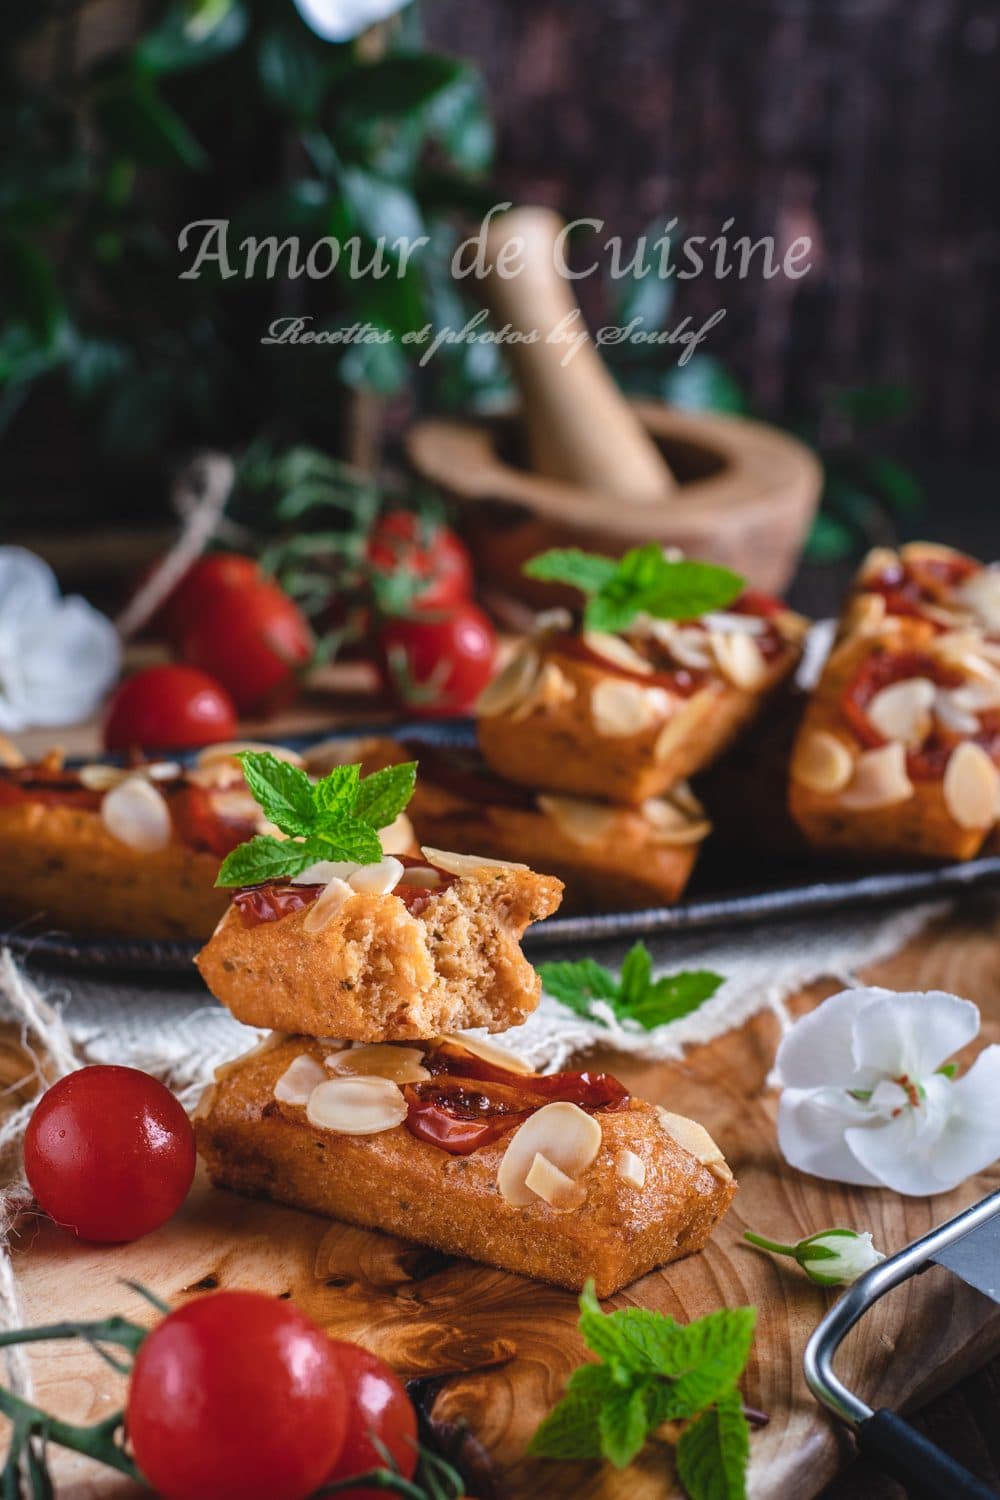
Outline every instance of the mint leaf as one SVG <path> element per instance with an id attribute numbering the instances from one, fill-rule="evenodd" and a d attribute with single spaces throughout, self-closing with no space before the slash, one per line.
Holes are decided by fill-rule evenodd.
<path id="1" fill-rule="evenodd" d="M 414 788 L 416 763 L 392 767 L 361 780 L 359 764 L 338 766 L 315 785 L 302 771 L 265 752 L 244 752 L 239 755 L 247 785 L 268 818 L 291 837 L 285 841 L 261 835 L 231 853 L 223 863 L 215 884 L 226 886 L 254 884 L 299 874 L 312 863 L 327 860 L 364 864 L 378 862 L 383 856 L 377 828 L 390 824 L 408 802 Z"/>
<path id="2" fill-rule="evenodd" d="M 647 1412 L 644 1389 L 641 1385 L 616 1389 L 607 1396 L 599 1412 L 598 1423 L 601 1451 L 617 1468 L 625 1468 L 637 1455 L 644 1445 L 648 1434 Z"/>
<path id="3" fill-rule="evenodd" d="M 215 882 L 216 887 L 234 887 L 258 884 L 278 878 L 294 876 L 325 855 L 317 852 L 314 845 L 278 839 L 270 835 L 259 835 L 237 847 L 224 860 Z"/>
<path id="4" fill-rule="evenodd" d="M 415 788 L 417 765 L 416 761 L 390 766 L 373 773 L 362 780 L 358 788 L 353 807 L 354 815 L 376 828 L 388 827 L 408 804 Z"/>
<path id="5" fill-rule="evenodd" d="M 676 1342 L 671 1354 L 672 1368 L 669 1372 L 675 1377 L 669 1415 L 676 1418 L 691 1417 L 719 1399 L 740 1377 L 748 1359 L 756 1321 L 756 1311 L 753 1307 L 715 1311 L 691 1324 L 678 1328 Z"/>
<path id="6" fill-rule="evenodd" d="M 524 563 L 522 570 L 526 576 L 542 581 L 559 583 L 576 588 L 587 594 L 596 593 L 606 585 L 618 570 L 618 564 L 612 559 L 599 555 L 586 553 L 579 549 L 552 549 Z"/>
<path id="7" fill-rule="evenodd" d="M 716 993 L 723 981 L 722 977 L 710 971 L 682 971 L 674 975 L 664 977 L 650 985 L 645 994 L 638 995 L 628 1005 L 628 1014 L 647 1030 L 679 1020 L 695 1011 Z"/>
<path id="8" fill-rule="evenodd" d="M 599 1415 L 604 1404 L 618 1388 L 611 1371 L 601 1364 L 589 1364 L 578 1367 L 570 1377 L 565 1395 L 535 1432 L 526 1451 L 529 1456 L 563 1460 L 599 1458 L 602 1454 Z"/>
<path id="9" fill-rule="evenodd" d="M 525 564 L 523 571 L 530 577 L 575 587 L 587 597 L 583 622 L 589 630 L 617 633 L 626 630 L 641 612 L 660 619 L 695 620 L 708 611 L 723 609 L 740 595 L 745 587 L 745 579 L 725 568 L 705 562 L 667 559 L 659 545 L 651 543 L 629 550 L 619 561 L 573 549 L 557 549 L 544 553 Z"/>
<path id="10" fill-rule="evenodd" d="M 623 961 L 619 978 L 592 959 L 543 963 L 538 968 L 545 991 L 578 1014 L 598 1021 L 592 1010 L 594 1000 L 606 1001 L 618 1020 L 633 1020 L 647 1030 L 672 1022 L 692 1013 L 716 992 L 723 978 L 709 971 L 686 971 L 652 980 L 652 956 L 641 941 L 634 945 Z"/>
<path id="11" fill-rule="evenodd" d="M 329 823 L 352 815 L 359 787 L 360 764 L 335 766 L 329 774 L 318 782 L 313 789 L 315 805 L 323 823 Z"/>
<path id="12" fill-rule="evenodd" d="M 268 819 L 288 835 L 307 835 L 313 826 L 315 811 L 312 782 L 303 770 L 276 757 L 270 752 L 241 752 L 238 756 L 248 788 Z"/>
<path id="13" fill-rule="evenodd" d="M 584 1016 L 589 1016 L 591 1004 L 595 998 L 612 1002 L 616 999 L 618 987 L 614 975 L 590 958 L 578 961 L 546 962 L 537 966 L 543 985 L 547 992 L 569 1008 Z"/>
<path id="14" fill-rule="evenodd" d="M 359 820 L 350 819 L 331 827 L 315 835 L 310 845 L 315 851 L 313 860 L 345 861 L 360 864 L 376 863 L 384 857 L 377 831 Z"/>
<path id="15" fill-rule="evenodd" d="M 739 1391 L 732 1389 L 719 1398 L 715 1407 L 705 1412 L 682 1432 L 676 1451 L 678 1474 L 690 1500 L 743 1500 L 746 1493 L 746 1470 L 749 1459 L 749 1426 L 744 1415 Z"/>

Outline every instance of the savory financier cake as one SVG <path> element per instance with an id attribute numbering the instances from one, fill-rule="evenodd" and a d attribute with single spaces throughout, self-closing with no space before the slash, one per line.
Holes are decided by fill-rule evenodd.
<path id="1" fill-rule="evenodd" d="M 1000 648 L 972 631 L 946 629 L 931 619 L 893 615 L 872 631 L 849 630 L 834 649 L 804 714 L 794 745 L 790 770 L 789 805 L 794 818 L 814 848 L 878 856 L 969 859 L 980 851 L 1000 818 Z"/>
<path id="2" fill-rule="evenodd" d="M 842 634 L 871 633 L 893 619 L 919 619 L 931 624 L 939 631 L 972 631 L 1000 643 L 1000 565 L 985 565 L 968 555 L 941 544 L 917 541 L 903 545 L 898 551 L 877 547 L 861 563 L 842 621 Z"/>
<path id="3" fill-rule="evenodd" d="M 630 1097 L 618 1080 L 602 1074 L 534 1075 L 501 1049 L 458 1037 L 406 1047 L 378 1046 L 347 1049 L 332 1042 L 275 1035 L 253 1052 L 220 1070 L 194 1118 L 198 1148 L 216 1185 L 324 1214 L 579 1291 L 592 1276 L 599 1297 L 608 1296 L 654 1268 L 703 1247 L 737 1191 L 733 1175 L 703 1126 Z"/>
<path id="4" fill-rule="evenodd" d="M 439 848 L 470 847 L 491 858 L 522 861 L 563 881 L 565 888 L 561 909 L 564 913 L 636 909 L 674 903 L 686 888 L 702 842 L 712 829 L 703 808 L 683 782 L 668 794 L 634 806 L 535 791 L 500 778 L 488 768 L 474 749 L 374 738 L 349 743 L 346 753 L 368 772 L 390 764 L 416 760 L 419 768 L 416 787 L 407 811 L 419 842 Z M 322 773 L 344 758 L 344 748 L 333 741 L 314 756 L 307 753 L 307 764 Z"/>
<path id="5" fill-rule="evenodd" d="M 196 962 L 209 989 L 241 1022 L 299 1033 L 374 1041 L 418 1038 L 472 1026 L 498 1031 L 520 1023 L 539 1003 L 540 981 L 518 946 L 525 929 L 558 907 L 562 883 L 520 865 L 427 849 L 422 858 L 388 857 L 377 865 L 314 867 L 295 880 L 276 880 L 238 891 Z"/>
<path id="6" fill-rule="evenodd" d="M 757 713 L 769 693 L 792 672 L 797 662 L 807 622 L 777 602 L 748 594 L 727 610 L 708 614 L 690 622 L 640 617 L 621 635 L 568 628 L 568 621 L 546 622 L 479 698 L 477 735 L 484 758 L 497 774 L 518 783 L 559 793 L 637 804 L 662 794 L 715 760 Z"/>

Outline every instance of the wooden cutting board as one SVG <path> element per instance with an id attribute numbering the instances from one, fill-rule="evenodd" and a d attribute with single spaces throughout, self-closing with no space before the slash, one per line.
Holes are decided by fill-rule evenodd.
<path id="1" fill-rule="evenodd" d="M 169 1226 L 130 1247 L 98 1248 L 77 1245 L 41 1219 L 22 1222 L 15 1260 L 30 1322 L 97 1317 L 116 1311 L 146 1317 L 121 1280 L 137 1279 L 173 1303 L 217 1287 L 246 1287 L 291 1297 L 334 1335 L 358 1340 L 385 1357 L 405 1377 L 438 1376 L 432 1414 L 444 1423 L 464 1418 L 490 1453 L 495 1493 L 504 1498 L 663 1500 L 675 1494 L 669 1450 L 655 1442 L 624 1475 L 605 1465 L 543 1463 L 522 1458 L 526 1442 L 583 1355 L 572 1295 L 321 1219 L 215 1191 L 200 1179 L 183 1211 Z M 705 1252 L 643 1279 L 613 1300 L 614 1305 L 640 1304 L 689 1320 L 721 1305 L 755 1304 L 760 1311 L 754 1351 L 743 1387 L 746 1402 L 770 1414 L 770 1423 L 752 1437 L 751 1495 L 809 1500 L 852 1455 L 850 1438 L 823 1417 L 802 1383 L 801 1356 L 805 1341 L 832 1299 L 789 1263 L 775 1261 L 740 1244 L 744 1227 L 789 1240 L 834 1224 L 872 1230 L 879 1247 L 890 1253 L 998 1185 L 996 1169 L 935 1200 L 906 1200 L 886 1191 L 839 1188 L 788 1170 L 775 1149 L 775 1095 L 766 1085 L 778 1034 L 770 1013 L 671 1064 L 641 1064 L 604 1052 L 593 1058 L 646 1097 L 703 1120 L 722 1145 L 742 1184 L 736 1203 Z M 1000 1350 L 1000 1310 L 937 1267 L 889 1295 L 846 1341 L 839 1367 L 848 1385 L 875 1405 L 917 1405 Z M 893 988 L 946 988 L 975 1000 L 984 1011 L 983 1041 L 1000 1041 L 1000 923 L 989 905 L 940 925 L 865 977 Z M 32 1357 L 40 1402 L 73 1421 L 97 1420 L 120 1400 L 121 1382 L 83 1346 L 37 1346 Z M 74 1456 L 56 1461 L 58 1495 L 68 1500 L 106 1500 L 140 1492 Z M 831 985 L 797 996 L 795 1013 L 817 1004 Z"/>

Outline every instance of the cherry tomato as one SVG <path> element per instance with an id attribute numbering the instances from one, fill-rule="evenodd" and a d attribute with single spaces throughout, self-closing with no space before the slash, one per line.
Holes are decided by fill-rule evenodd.
<path id="1" fill-rule="evenodd" d="M 466 601 L 446 612 L 425 612 L 386 620 L 380 629 L 378 641 L 379 663 L 385 687 L 396 703 L 419 716 L 445 716 L 469 712 L 494 673 L 497 637 L 489 618 L 475 605 Z"/>
<path id="2" fill-rule="evenodd" d="M 144 669 L 122 682 L 107 705 L 104 723 L 104 745 L 109 752 L 145 747 L 168 749 L 194 748 L 234 737 L 237 727 L 237 716 L 233 701 L 218 681 L 204 672 L 184 665 L 162 665 Z"/>
<path id="3" fill-rule="evenodd" d="M 375 1445 L 375 1440 L 387 1450 L 404 1479 L 411 1479 L 418 1461 L 416 1414 L 404 1388 L 395 1374 L 381 1359 L 359 1346 L 348 1342 L 333 1341 L 345 1383 L 347 1406 L 346 1438 L 337 1464 L 326 1477 L 326 1483 L 334 1483 L 371 1470 L 386 1467 L 385 1458 Z M 367 1486 L 347 1491 L 351 1500 L 378 1500 L 386 1493 Z"/>
<path id="4" fill-rule="evenodd" d="M 181 1105 L 162 1083 L 145 1073 L 128 1067 L 97 1065 L 74 1071 L 51 1086 L 39 1100 L 26 1131 L 23 1163 L 30 1186 L 42 1209 L 59 1224 L 86 1240 L 114 1243 L 129 1241 L 156 1229 L 176 1212 L 188 1192 L 196 1166 L 192 1127 Z"/>
<path id="5" fill-rule="evenodd" d="M 472 565 L 468 551 L 453 531 L 441 524 L 426 522 L 410 511 L 386 512 L 375 525 L 367 550 L 369 563 L 383 576 L 408 575 L 413 591 L 408 602 L 409 606 L 436 610 L 462 602 L 471 596 L 473 581 Z"/>
<path id="6" fill-rule="evenodd" d="M 290 1303 L 254 1292 L 224 1291 L 191 1302 L 168 1315 L 142 1343 L 132 1370 L 125 1424 L 139 1469 L 162 1500 L 306 1500 L 337 1465 L 344 1441 L 347 1418 L 347 1399 L 336 1347 L 323 1331 Z"/>
<path id="7" fill-rule="evenodd" d="M 236 553 L 211 553 L 195 561 L 157 611 L 151 624 L 167 640 L 176 645 L 188 623 L 199 615 L 209 599 L 219 592 L 248 586 L 262 580 L 258 563 L 252 558 Z"/>
<path id="8" fill-rule="evenodd" d="M 187 621 L 180 638 L 180 651 L 185 660 L 215 676 L 226 687 L 241 712 L 271 710 L 294 695 L 297 670 L 309 660 L 315 647 L 310 626 L 294 602 L 275 584 L 263 579 L 242 587 L 218 590 L 207 596 L 198 614 Z"/>

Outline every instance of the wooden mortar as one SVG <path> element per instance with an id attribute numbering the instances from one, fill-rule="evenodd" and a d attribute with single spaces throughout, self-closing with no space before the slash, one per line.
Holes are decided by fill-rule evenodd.
<path id="1" fill-rule="evenodd" d="M 569 282 L 556 269 L 561 220 L 549 210 L 520 207 L 492 221 L 485 239 L 483 291 L 495 325 L 535 339 L 504 344 L 521 397 L 522 418 L 476 423 L 441 420 L 420 421 L 407 433 L 405 448 L 414 470 L 456 502 L 482 579 L 531 604 L 551 602 L 560 592 L 523 578 L 522 563 L 547 547 L 576 546 L 617 556 L 641 542 L 655 541 L 735 568 L 759 588 L 780 593 L 792 576 L 818 502 L 822 476 L 815 455 L 793 438 L 764 424 L 727 415 L 676 411 L 657 401 L 628 402 L 616 387 L 589 337 L 565 364 L 566 345 L 548 337 L 572 318 L 574 331 L 586 332 Z"/>

